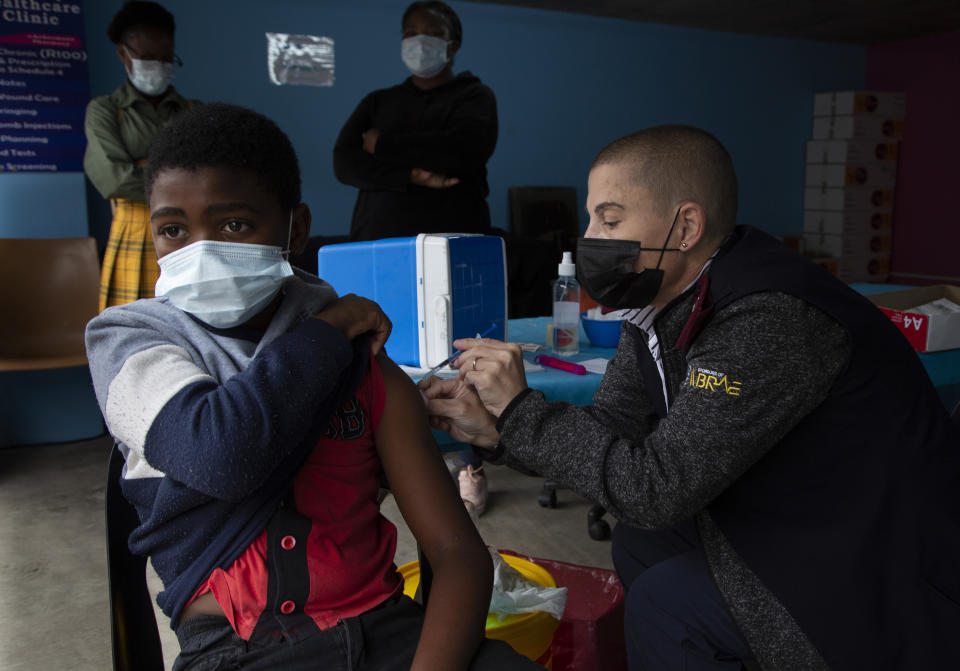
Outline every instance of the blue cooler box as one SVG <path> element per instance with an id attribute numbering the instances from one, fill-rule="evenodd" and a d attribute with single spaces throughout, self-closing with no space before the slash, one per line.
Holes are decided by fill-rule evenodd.
<path id="1" fill-rule="evenodd" d="M 393 329 L 386 345 L 389 356 L 399 364 L 424 368 L 438 365 L 453 353 L 452 341 L 458 338 L 471 337 L 495 324 L 495 329 L 488 337 L 507 340 L 507 287 L 505 249 L 502 237 L 465 234 L 421 234 L 415 237 L 397 238 L 322 246 L 318 253 L 318 275 L 331 284 L 340 295 L 354 293 L 377 302 L 393 323 Z"/>

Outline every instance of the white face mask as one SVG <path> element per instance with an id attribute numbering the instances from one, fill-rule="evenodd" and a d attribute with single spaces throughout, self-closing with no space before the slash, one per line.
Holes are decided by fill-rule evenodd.
<path id="1" fill-rule="evenodd" d="M 143 60 L 131 58 L 132 68 L 128 70 L 128 76 L 133 86 L 142 93 L 146 95 L 155 96 L 162 94 L 169 86 L 174 78 L 174 64 L 156 60 Z"/>
<path id="2" fill-rule="evenodd" d="M 429 78 L 438 74 L 445 68 L 448 61 L 447 54 L 447 41 L 441 38 L 423 34 L 403 39 L 401 45 L 401 56 L 404 63 L 413 75 L 423 78 Z"/>
<path id="3" fill-rule="evenodd" d="M 155 291 L 157 296 L 166 296 L 173 305 L 214 327 L 229 328 L 243 324 L 264 309 L 279 292 L 285 279 L 294 273 L 285 255 L 289 253 L 276 246 L 218 241 L 198 241 L 158 259 L 161 272 Z"/>

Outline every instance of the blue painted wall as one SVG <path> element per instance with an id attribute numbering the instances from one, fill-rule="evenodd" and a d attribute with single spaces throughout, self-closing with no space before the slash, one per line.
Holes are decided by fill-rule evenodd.
<path id="1" fill-rule="evenodd" d="M 0 173 L 0 237 L 11 238 L 38 238 L 83 237 L 89 235 L 85 195 L 85 176 L 81 173 L 23 173 Z"/>
<path id="2" fill-rule="evenodd" d="M 589 162 L 605 142 L 648 125 L 672 122 L 699 125 L 718 136 L 732 153 L 741 181 L 741 222 L 755 224 L 775 234 L 798 234 L 801 228 L 804 141 L 810 136 L 813 92 L 863 88 L 867 50 L 859 47 L 738 35 L 480 3 L 451 2 L 464 24 L 464 42 L 455 62 L 455 71 L 470 69 L 494 89 L 499 103 L 500 139 L 489 167 L 493 224 L 507 229 L 507 187 L 514 185 L 575 185 L 582 205 Z M 207 0 L 162 0 L 178 19 L 177 50 L 186 65 L 177 75 L 176 87 L 186 96 L 244 104 L 272 117 L 290 136 L 301 158 L 305 199 L 314 211 L 314 234 L 335 235 L 348 231 L 355 190 L 336 181 L 332 169 L 332 149 L 338 131 L 361 98 L 371 90 L 400 82 L 407 74 L 399 58 L 400 19 L 407 0 Z M 307 33 L 335 39 L 336 81 L 334 87 L 274 86 L 267 76 L 265 32 Z M 123 72 L 104 30 L 121 1 L 87 0 L 85 7 L 92 95 L 107 94 L 122 80 Z"/>

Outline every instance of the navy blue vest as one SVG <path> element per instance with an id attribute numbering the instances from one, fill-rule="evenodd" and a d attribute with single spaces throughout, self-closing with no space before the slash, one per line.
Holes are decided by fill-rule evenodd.
<path id="1" fill-rule="evenodd" d="M 708 507 L 709 511 L 741 557 L 790 612 L 833 669 L 909 669 L 960 668 L 960 648 L 949 643 L 960 629 L 960 440 L 916 353 L 883 313 L 854 290 L 765 233 L 749 227 L 738 227 L 709 268 L 709 306 L 714 314 L 739 298 L 760 291 L 778 291 L 801 298 L 834 318 L 849 334 L 852 355 L 824 401 Z M 645 376 L 651 398 L 663 397 L 658 376 Z"/>

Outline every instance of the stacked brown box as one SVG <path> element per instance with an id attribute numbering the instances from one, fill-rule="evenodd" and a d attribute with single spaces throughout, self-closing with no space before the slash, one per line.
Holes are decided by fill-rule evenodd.
<path id="1" fill-rule="evenodd" d="M 892 244 L 892 211 L 900 140 L 903 134 L 905 111 L 905 93 L 847 92 L 815 94 L 812 139 L 807 142 L 806 153 L 804 203 L 804 249 L 807 254 L 819 258 L 843 280 L 849 282 L 867 281 L 884 282 L 890 271 Z"/>

